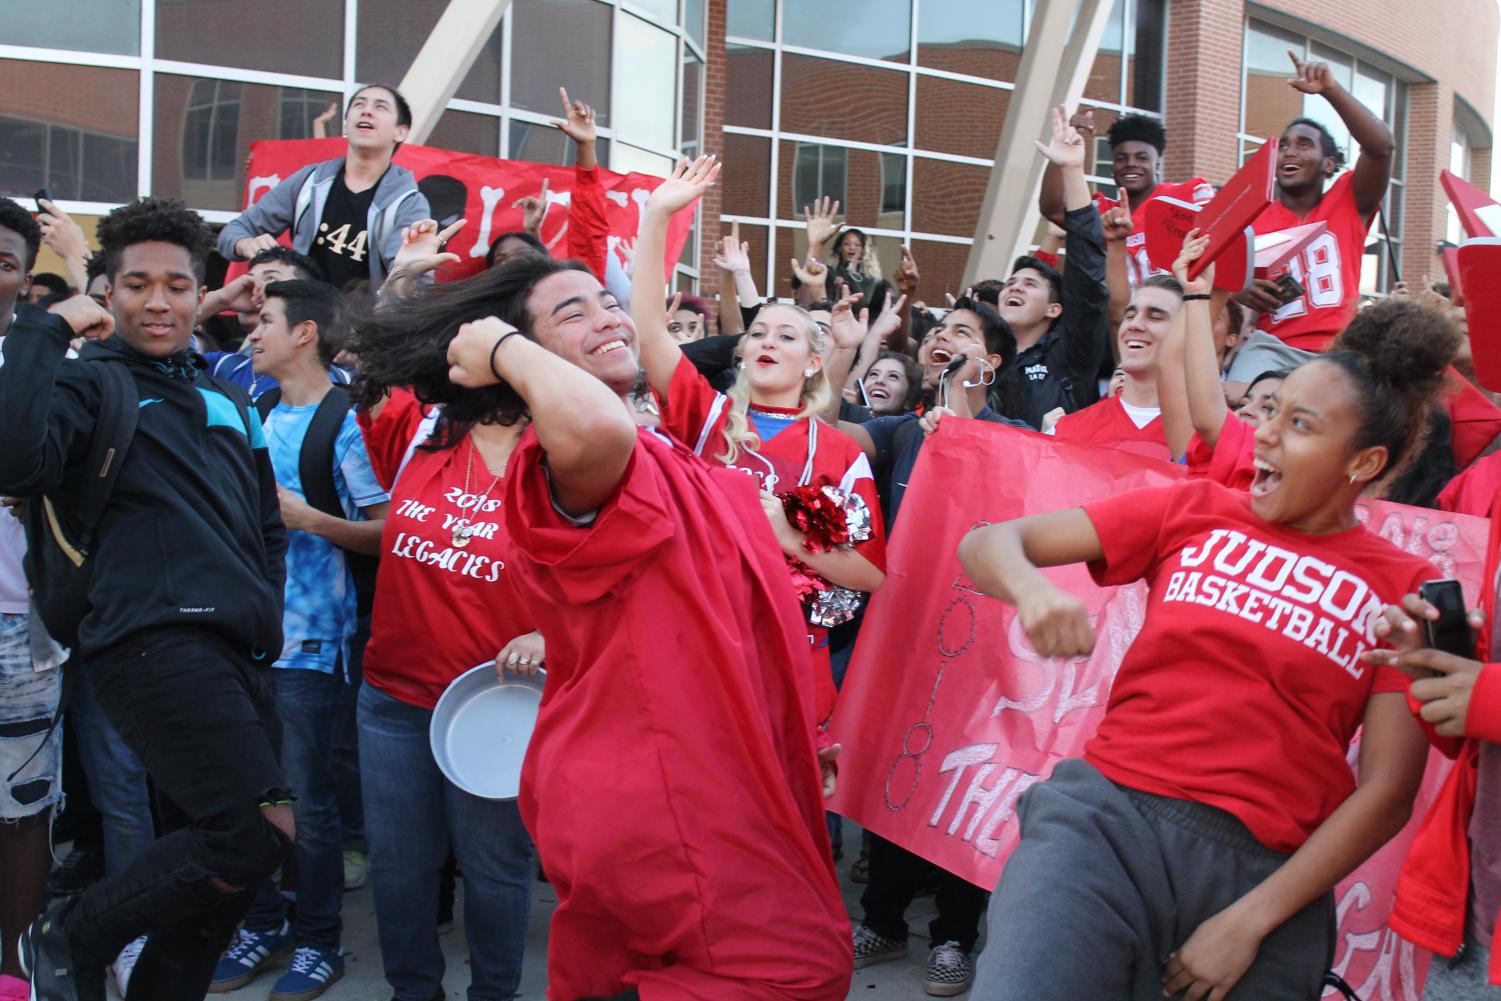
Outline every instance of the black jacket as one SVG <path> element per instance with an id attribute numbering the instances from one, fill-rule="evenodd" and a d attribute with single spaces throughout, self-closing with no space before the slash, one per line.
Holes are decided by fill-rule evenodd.
<path id="1" fill-rule="evenodd" d="M 280 517 L 275 478 L 260 425 L 240 388 L 208 378 L 196 356 L 182 354 L 160 362 L 137 354 L 118 337 L 87 345 L 77 361 L 64 358 L 72 332 L 60 318 L 30 309 L 18 315 L 4 340 L 4 364 L 0 368 L 0 495 L 31 496 L 47 493 L 62 501 L 81 488 L 79 464 L 86 457 L 101 398 L 95 365 L 128 365 L 139 392 L 139 425 L 94 538 L 88 612 L 80 625 L 81 654 L 95 654 L 144 629 L 172 626 L 205 627 L 273 661 L 281 649 L 286 533 Z"/>
<path id="2" fill-rule="evenodd" d="M 1024 412 L 1007 414 L 1039 430 L 1044 414 L 1060 406 L 1069 414 L 1098 401 L 1097 374 L 1109 353 L 1108 306 L 1109 293 L 1106 281 L 1105 254 L 1101 218 L 1093 204 L 1065 213 L 1066 257 L 1062 274 L 1062 314 L 1044 338 L 1019 355 L 1006 377 L 1014 380 L 1026 397 Z"/>

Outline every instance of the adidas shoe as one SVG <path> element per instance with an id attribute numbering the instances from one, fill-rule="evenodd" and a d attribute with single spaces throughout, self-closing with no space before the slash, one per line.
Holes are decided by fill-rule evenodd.
<path id="1" fill-rule="evenodd" d="M 290 968 L 277 982 L 270 995 L 269 1001 L 311 1001 L 319 996 L 344 975 L 345 967 L 342 951 L 338 949 L 321 949 L 313 947 L 298 947 L 294 952 Z"/>
<path id="2" fill-rule="evenodd" d="M 291 952 L 292 948 L 290 924 L 284 920 L 279 930 L 258 932 L 241 928 L 218 963 L 208 991 L 212 993 L 225 993 L 239 988 L 252 981 L 263 969 Z"/>

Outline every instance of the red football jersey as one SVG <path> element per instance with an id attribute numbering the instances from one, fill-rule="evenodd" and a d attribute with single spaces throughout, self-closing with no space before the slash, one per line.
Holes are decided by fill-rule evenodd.
<path id="1" fill-rule="evenodd" d="M 1263 315 L 1257 325 L 1300 350 L 1321 351 L 1349 322 L 1358 303 L 1363 252 L 1371 218 L 1360 214 L 1353 191 L 1353 172 L 1347 172 L 1334 181 L 1314 211 L 1303 219 L 1275 200 L 1253 223 L 1254 233 L 1262 234 L 1320 221 L 1326 224 L 1327 232 L 1310 243 L 1299 256 L 1289 262 L 1289 271 L 1304 288 L 1304 295 L 1269 315 Z"/>
<path id="2" fill-rule="evenodd" d="M 1169 462 L 1174 460 L 1165 438 L 1160 414 L 1140 428 L 1127 412 L 1121 398 L 1117 396 L 1103 400 L 1061 418 L 1054 428 L 1054 436 L 1060 440 L 1106 446 Z"/>
<path id="3" fill-rule="evenodd" d="M 1355 788 L 1346 754 L 1372 694 L 1407 692 L 1408 678 L 1394 668 L 1365 665 L 1359 656 L 1377 644 L 1373 627 L 1385 607 L 1441 575 L 1433 565 L 1398 549 L 1362 526 L 1326 535 L 1311 535 L 1257 518 L 1247 495 L 1198 478 L 1168 486 L 1131 491 L 1084 507 L 1104 547 L 1104 557 L 1089 568 L 1100 585 L 1122 585 L 1144 578 L 1151 587 L 1143 627 L 1119 665 L 1102 723 L 1083 755 L 1112 781 L 1147 793 L 1211 805 L 1237 816 L 1262 845 L 1279 852 L 1294 852 Z"/>
<path id="4" fill-rule="evenodd" d="M 1154 268 L 1149 260 L 1146 249 L 1145 212 L 1147 202 L 1159 197 L 1169 197 L 1193 204 L 1204 205 L 1213 199 L 1216 190 L 1203 178 L 1196 177 L 1183 183 L 1158 183 L 1151 197 L 1132 207 L 1133 230 L 1127 239 L 1127 272 L 1132 290 L 1139 287 L 1146 277 L 1155 274 L 1169 274 L 1165 270 Z M 1118 200 L 1097 194 L 1094 201 L 1102 214 L 1118 204 Z"/>

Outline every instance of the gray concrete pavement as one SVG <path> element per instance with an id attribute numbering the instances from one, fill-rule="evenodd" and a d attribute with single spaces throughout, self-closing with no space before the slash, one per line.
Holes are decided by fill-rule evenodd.
<path id="1" fill-rule="evenodd" d="M 343 911 L 346 976 L 323 995 L 324 1001 L 389 1001 L 392 993 L 382 974 L 372 900 L 368 887 L 345 894 Z M 930 944 L 926 937 L 927 924 L 933 915 L 933 898 L 927 895 L 917 899 L 908 914 L 912 934 L 908 959 L 856 971 L 849 998 L 864 1001 L 916 1001 L 927 997 L 922 983 Z M 547 928 L 557 899 L 551 886 L 540 882 L 535 885 L 522 984 L 522 997 L 539 1001 L 545 997 Z M 468 981 L 462 907 L 463 884 L 460 880 L 456 908 L 457 928 L 440 939 L 447 959 L 447 972 L 444 982 L 448 999 L 464 1000 Z M 852 914 L 858 914 L 861 886 L 848 881 L 849 862 L 859 853 L 860 831 L 853 824 L 845 823 L 845 860 L 838 867 L 846 904 Z M 265 1001 L 284 963 L 238 991 L 216 996 L 229 1001 Z"/>

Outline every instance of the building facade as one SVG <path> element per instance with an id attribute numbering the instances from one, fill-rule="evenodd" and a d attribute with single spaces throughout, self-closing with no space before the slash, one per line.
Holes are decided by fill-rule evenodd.
<path id="1" fill-rule="evenodd" d="M 679 266 L 678 285 L 714 290 L 713 243 L 735 221 L 749 245 L 758 289 L 788 295 L 789 259 L 806 251 L 801 209 L 822 195 L 839 199 L 851 224 L 869 233 L 882 270 L 891 271 L 905 242 L 919 259 L 922 297 L 935 304 L 960 281 L 1036 3 L 1072 0 L 871 0 L 843 9 L 812 0 L 515 0 L 459 87 L 427 143 L 459 151 L 564 163 L 570 146 L 548 123 L 558 112 L 558 86 L 599 109 L 602 161 L 613 169 L 665 172 L 675 151 L 720 153 L 727 162 L 722 184 L 704 201 L 697 230 Z M 84 218 L 141 193 L 180 196 L 217 222 L 230 218 L 242 195 L 248 143 L 259 138 L 308 138 L 319 115 L 363 82 L 401 80 L 447 0 L 55 0 L 46 17 L 12 18 L 0 51 L 0 193 L 27 198 L 41 187 Z M 1222 181 L 1263 141 L 1302 113 L 1318 118 L 1347 140 L 1328 104 L 1289 89 L 1287 49 L 1329 63 L 1348 88 L 1392 127 L 1399 145 L 1392 189 L 1367 247 L 1362 289 L 1379 293 L 1400 276 L 1441 273 L 1434 246 L 1459 236 L 1437 178 L 1445 166 L 1488 188 L 1498 20 L 1496 0 L 1325 0 L 1311 21 L 1308 5 L 1284 0 L 1117 0 L 1083 95 L 1099 129 L 1091 176 L 1111 191 L 1104 131 L 1122 113 L 1162 116 L 1170 136 L 1164 178 Z"/>

